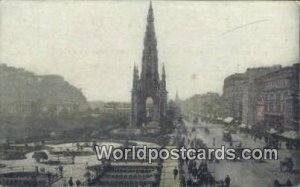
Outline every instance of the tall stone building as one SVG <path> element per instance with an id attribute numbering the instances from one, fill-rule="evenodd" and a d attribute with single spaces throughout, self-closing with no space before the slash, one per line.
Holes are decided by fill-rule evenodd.
<path id="1" fill-rule="evenodd" d="M 242 86 L 243 95 L 242 98 L 242 122 L 247 125 L 251 126 L 255 124 L 256 110 L 257 103 L 259 98 L 258 93 L 258 88 L 255 82 L 255 79 L 262 76 L 267 75 L 267 74 L 278 70 L 281 69 L 281 65 L 273 65 L 275 66 L 266 67 L 248 68 L 245 73 L 246 80 Z"/>
<path id="2" fill-rule="evenodd" d="M 133 80 L 132 96 L 131 100 L 132 104 L 131 121 L 131 125 L 139 127 L 144 124 L 147 124 L 152 121 L 159 123 L 164 116 L 166 112 L 167 99 L 166 80 L 166 76 L 164 67 L 162 67 L 162 73 L 161 78 L 159 77 L 158 68 L 157 39 L 155 34 L 154 17 L 152 5 L 150 2 L 150 6 L 148 11 L 147 22 L 146 30 L 144 38 L 144 46 L 142 58 L 142 68 L 140 76 L 139 74 L 138 67 L 134 65 Z"/>
<path id="3" fill-rule="evenodd" d="M 260 77 L 255 80 L 257 85 L 258 94 L 259 98 L 261 98 L 264 109 L 262 112 L 263 118 L 256 117 L 256 122 L 262 122 L 268 126 L 275 128 L 279 130 L 299 130 L 299 117 L 300 119 L 299 110 L 299 63 L 292 66 L 285 67 L 279 70 Z"/>
<path id="4" fill-rule="evenodd" d="M 225 109 L 227 110 L 228 116 L 233 117 L 235 121 L 241 122 L 242 118 L 242 113 L 243 109 L 242 104 L 243 92 L 242 85 L 246 82 L 246 78 L 245 74 L 240 73 L 236 73 L 225 78 L 224 82 L 223 91 L 223 97 L 225 105 Z"/>
<path id="5" fill-rule="evenodd" d="M 268 67 L 248 68 L 246 72 L 241 74 L 234 74 L 227 77 L 224 81 L 223 94 L 223 98 L 226 104 L 226 108 L 229 116 L 233 117 L 237 122 L 246 124 L 248 127 L 260 125 L 264 125 L 269 128 L 274 128 L 279 131 L 288 130 L 300 130 L 299 117 L 299 63 L 292 66 L 284 67 L 277 65 Z"/>
<path id="6" fill-rule="evenodd" d="M 225 78 L 224 82 L 223 91 L 223 97 L 225 104 L 226 109 L 228 112 L 228 116 L 233 117 L 235 121 L 240 122 L 238 123 L 243 123 L 250 126 L 254 124 L 255 118 L 255 113 L 257 98 L 257 86 L 255 83 L 255 78 L 262 76 L 280 69 L 281 67 L 279 64 L 274 66 L 266 67 L 248 68 L 245 73 L 239 73 L 233 74 Z"/>

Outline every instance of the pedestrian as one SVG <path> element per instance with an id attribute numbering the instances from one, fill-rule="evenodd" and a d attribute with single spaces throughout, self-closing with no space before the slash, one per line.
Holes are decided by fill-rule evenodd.
<path id="1" fill-rule="evenodd" d="M 274 181 L 274 185 L 272 186 L 276 187 L 280 187 L 281 185 L 277 179 L 275 180 Z"/>
<path id="2" fill-rule="evenodd" d="M 80 186 L 81 184 L 81 182 L 78 178 L 75 183 L 76 183 L 76 186 Z"/>
<path id="3" fill-rule="evenodd" d="M 213 186 L 214 180 L 212 176 L 210 174 L 208 179 L 209 181 L 209 185 L 212 186 Z"/>
<path id="4" fill-rule="evenodd" d="M 293 185 L 290 180 L 289 178 L 286 183 L 286 187 L 292 187 Z"/>
<path id="5" fill-rule="evenodd" d="M 50 172 L 48 170 L 47 175 L 49 185 L 51 182 L 51 178 L 52 176 Z"/>
<path id="6" fill-rule="evenodd" d="M 69 186 L 73 186 L 74 183 L 73 182 L 72 177 L 70 177 L 68 182 Z"/>
<path id="7" fill-rule="evenodd" d="M 176 179 L 178 174 L 178 170 L 176 166 L 173 171 L 174 179 L 175 180 Z"/>
<path id="8" fill-rule="evenodd" d="M 186 184 L 187 184 L 187 187 L 192 187 L 192 179 L 189 177 Z"/>
<path id="9" fill-rule="evenodd" d="M 225 186 L 228 187 L 230 186 L 230 182 L 231 180 L 228 174 L 225 179 Z"/>
<path id="10" fill-rule="evenodd" d="M 183 187 L 187 186 L 186 185 L 186 181 L 184 180 L 186 180 L 184 174 L 181 179 L 181 183 Z"/>
<path id="11" fill-rule="evenodd" d="M 59 170 L 60 177 L 63 177 L 63 166 L 60 165 L 58 168 Z"/>

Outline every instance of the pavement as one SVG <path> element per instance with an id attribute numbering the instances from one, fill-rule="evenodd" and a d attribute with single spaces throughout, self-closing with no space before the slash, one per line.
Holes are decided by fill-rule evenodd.
<path id="1" fill-rule="evenodd" d="M 168 159 L 163 162 L 162 174 L 161 175 L 160 187 L 179 187 L 180 185 L 180 181 L 178 175 L 177 178 L 175 179 L 174 180 L 173 171 L 176 166 L 178 169 L 178 160 L 174 160 Z M 174 146 L 167 146 L 166 149 L 177 148 Z"/>
<path id="2" fill-rule="evenodd" d="M 260 162 L 253 160 L 245 160 L 235 161 L 223 160 L 218 163 L 212 162 L 214 163 L 209 164 L 209 169 L 213 174 L 216 180 L 224 180 L 227 174 L 231 179 L 231 187 L 250 187 L 254 186 L 265 187 L 272 187 L 275 179 L 279 180 L 281 183 L 285 183 L 287 179 L 290 179 L 294 185 L 300 184 L 300 174 L 294 174 L 286 172 L 280 172 L 279 164 L 279 160 L 271 160 Z M 221 147 L 221 145 L 225 145 L 225 147 L 229 147 L 229 143 L 222 140 L 223 125 L 202 123 L 201 125 L 209 128 L 210 132 L 209 134 L 205 133 L 202 129 L 204 128 L 196 128 L 196 132 L 192 132 L 191 138 L 198 138 L 202 140 L 208 147 L 213 148 Z M 262 148 L 264 145 L 263 141 L 255 141 L 249 136 L 242 134 L 237 133 L 233 135 L 233 141 L 242 142 L 244 148 Z M 292 153 L 284 149 L 279 151 L 279 158 L 282 158 L 291 154 Z M 193 125 L 192 123 L 185 121 L 186 127 L 200 127 L 197 125 Z M 213 145 L 213 140 L 215 137 L 215 145 Z"/>

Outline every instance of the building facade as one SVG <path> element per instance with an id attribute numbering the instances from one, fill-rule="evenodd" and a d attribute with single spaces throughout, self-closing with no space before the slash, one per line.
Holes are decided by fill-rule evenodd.
<path id="1" fill-rule="evenodd" d="M 142 70 L 139 76 L 138 66 L 134 66 L 133 77 L 133 87 L 131 93 L 131 101 L 132 105 L 131 118 L 131 125 L 138 127 L 147 124 L 151 122 L 159 122 L 165 115 L 166 111 L 167 99 L 166 80 L 166 76 L 164 66 L 162 69 L 161 79 L 158 72 L 158 65 L 157 42 L 154 24 L 154 17 L 153 10 L 151 2 L 148 12 L 146 30 L 144 38 L 144 46 L 142 58 Z"/>
<path id="2" fill-rule="evenodd" d="M 259 91 L 258 99 L 260 104 L 264 106 L 263 112 L 263 118 L 257 116 L 256 121 L 257 123 L 263 121 L 263 123 L 269 127 L 273 127 L 280 131 L 283 130 L 299 130 L 299 67 L 299 63 L 292 66 L 286 67 L 279 70 L 258 78 L 256 80 L 257 87 Z"/>
<path id="3" fill-rule="evenodd" d="M 245 73 L 246 80 L 245 81 L 242 85 L 242 123 L 246 124 L 247 126 L 251 126 L 255 124 L 256 110 L 258 94 L 258 90 L 257 86 L 255 82 L 255 79 L 262 76 L 267 75 L 267 74 L 278 70 L 282 68 L 279 64 L 274 66 L 268 67 L 248 68 Z"/>
<path id="4" fill-rule="evenodd" d="M 279 64 L 274 66 L 268 67 L 249 68 L 243 73 L 237 73 L 229 76 L 225 78 L 224 82 L 223 91 L 223 97 L 225 108 L 228 116 L 233 118 L 236 121 L 234 122 L 243 123 L 250 126 L 255 123 L 255 119 L 256 103 L 258 95 L 258 89 L 255 80 L 257 78 L 265 75 L 272 72 L 280 69 L 281 67 Z"/>
<path id="5" fill-rule="evenodd" d="M 242 106 L 243 90 L 243 85 L 246 81 L 247 80 L 245 74 L 240 73 L 236 73 L 227 77 L 224 81 L 223 92 L 223 98 L 225 105 L 225 110 L 227 111 L 227 115 L 234 118 L 234 120 L 239 122 L 242 120 L 243 110 Z"/>

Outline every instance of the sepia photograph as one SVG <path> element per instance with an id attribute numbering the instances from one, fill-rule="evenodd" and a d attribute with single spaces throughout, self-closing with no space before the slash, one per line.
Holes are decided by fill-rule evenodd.
<path id="1" fill-rule="evenodd" d="M 300 68 L 299 64 L 300 46 L 300 1 L 258 1 L 136 0 L 0 0 L 0 187 L 73 187 L 82 186 L 107 187 L 300 187 Z"/>

